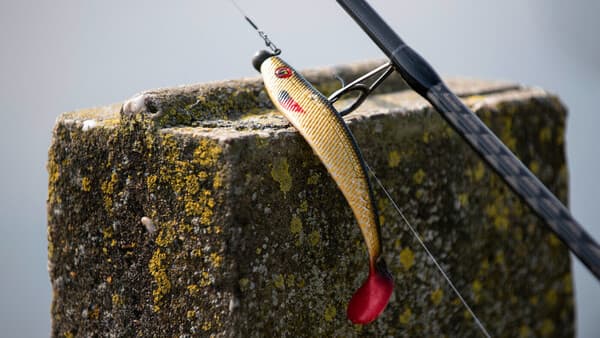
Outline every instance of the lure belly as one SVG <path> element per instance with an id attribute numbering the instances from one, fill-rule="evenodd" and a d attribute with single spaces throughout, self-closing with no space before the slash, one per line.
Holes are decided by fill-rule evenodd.
<path id="1" fill-rule="evenodd" d="M 253 61 L 255 68 L 261 72 L 266 89 L 273 103 L 279 110 L 301 134 L 323 163 L 341 191 L 351 208 L 359 226 L 367 247 L 369 258 L 369 276 L 362 286 L 356 291 L 349 303 L 347 311 L 348 318 L 354 323 L 365 324 L 373 321 L 385 309 L 393 290 L 393 280 L 381 255 L 381 242 L 380 227 L 371 187 L 368 178 L 365 164 L 358 147 L 350 131 L 339 114 L 325 96 L 315 89 L 311 84 L 280 58 L 266 51 L 260 51 Z"/>

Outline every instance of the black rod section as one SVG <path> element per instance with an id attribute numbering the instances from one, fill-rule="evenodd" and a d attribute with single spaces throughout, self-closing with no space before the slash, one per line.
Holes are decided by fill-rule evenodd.
<path id="1" fill-rule="evenodd" d="M 575 219 L 570 212 L 543 184 L 487 127 L 481 120 L 452 93 L 429 64 L 418 54 L 401 40 L 398 36 L 365 0 L 336 0 L 390 59 L 394 66 L 409 86 L 430 102 L 433 106 L 452 127 L 507 184 L 549 227 L 596 277 L 600 281 L 600 247 Z"/>

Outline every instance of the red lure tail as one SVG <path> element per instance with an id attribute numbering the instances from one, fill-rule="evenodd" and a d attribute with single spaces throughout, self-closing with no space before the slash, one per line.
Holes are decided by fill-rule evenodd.
<path id="1" fill-rule="evenodd" d="M 392 294 L 394 286 L 393 279 L 387 268 L 384 260 L 381 257 L 374 265 L 370 265 L 369 275 L 367 279 L 359 289 L 355 293 L 348 304 L 347 313 L 348 318 L 355 324 L 367 324 L 375 320 L 385 309 Z"/>

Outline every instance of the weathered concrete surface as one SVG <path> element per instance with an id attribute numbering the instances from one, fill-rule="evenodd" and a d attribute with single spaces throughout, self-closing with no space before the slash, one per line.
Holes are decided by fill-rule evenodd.
<path id="1" fill-rule="evenodd" d="M 246 80 L 151 91 L 130 101 L 120 115 L 121 104 L 62 114 L 56 124 L 48 161 L 49 181 L 48 214 L 49 268 L 54 294 L 52 308 L 52 337 L 95 336 L 189 337 L 194 336 L 480 336 L 472 321 L 379 190 L 375 189 L 383 226 L 385 257 L 396 281 L 396 290 L 384 315 L 370 326 L 352 326 L 344 315 L 347 301 L 367 274 L 366 251 L 351 212 L 325 170 L 296 131 L 272 108 L 258 78 Z M 574 315 L 569 256 L 566 249 L 507 189 L 424 101 L 408 90 L 396 79 L 347 119 L 367 160 L 494 336 L 573 336 Z M 564 143 L 565 109 L 556 97 L 544 91 L 502 83 L 458 80 L 449 82 L 505 142 L 564 201 L 567 195 Z M 324 91 L 334 90 L 332 71 L 312 72 L 311 77 Z M 351 78 L 367 66 L 345 67 L 345 78 Z"/>

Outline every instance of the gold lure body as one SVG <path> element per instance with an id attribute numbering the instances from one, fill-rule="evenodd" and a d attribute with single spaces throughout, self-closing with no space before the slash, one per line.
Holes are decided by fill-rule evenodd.
<path id="1" fill-rule="evenodd" d="M 381 239 L 379 221 L 372 191 L 367 174 L 367 169 L 358 147 L 349 129 L 339 114 L 325 96 L 316 89 L 290 66 L 277 56 L 263 51 L 254 58 L 254 65 L 262 74 L 266 89 L 272 101 L 277 108 L 301 134 L 325 166 L 352 209 L 365 241 L 369 256 L 369 276 L 362 286 L 356 291 L 349 303 L 347 310 L 348 317 L 353 323 L 366 324 L 376 319 L 386 307 L 393 290 L 393 281 L 381 255 Z"/>
<path id="2" fill-rule="evenodd" d="M 370 258 L 374 261 L 380 255 L 381 249 L 377 213 L 367 175 L 366 169 L 355 141 L 347 126 L 327 98 L 287 64 L 277 56 L 273 56 L 262 62 L 261 69 L 266 89 L 272 101 L 304 138 L 323 163 L 343 194 L 352 209 L 366 243 Z"/>

